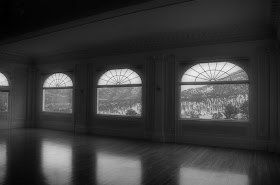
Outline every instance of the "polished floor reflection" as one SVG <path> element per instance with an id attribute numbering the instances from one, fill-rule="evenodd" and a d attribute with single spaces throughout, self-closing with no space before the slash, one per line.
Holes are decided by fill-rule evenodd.
<path id="1" fill-rule="evenodd" d="M 190 145 L 184 145 L 153 143 L 142 141 L 80 135 L 75 135 L 70 133 L 57 131 L 33 129 L 19 129 L 10 131 L 0 131 L 0 185 L 34 185 L 58 185 L 62 184 L 77 185 L 90 185 L 92 184 L 101 185 L 180 185 L 273 185 L 280 184 L 280 156 L 278 155 L 265 152 L 220 148 L 198 146 Z"/>
<path id="2" fill-rule="evenodd" d="M 7 153 L 6 147 L 6 143 L 2 141 L 2 143 L 0 140 L 0 184 L 2 184 L 5 178 L 6 172 L 6 164 L 7 158 L 6 154 L 7 156 L 6 151 Z"/>
<path id="3" fill-rule="evenodd" d="M 141 163 L 140 159 L 131 157 L 132 156 L 126 155 L 122 156 L 114 154 L 108 154 L 101 152 L 97 154 L 97 176 L 98 184 L 104 184 L 125 185 L 141 185 L 141 176 L 142 174 Z"/>
<path id="4" fill-rule="evenodd" d="M 41 163 L 43 173 L 47 180 L 48 184 L 66 184 L 71 182 L 72 170 L 72 150 L 71 146 L 64 143 L 58 143 L 55 141 L 43 141 L 42 144 L 42 165 Z"/>
<path id="5" fill-rule="evenodd" d="M 249 183 L 248 175 L 246 174 L 240 174 L 224 171 L 226 172 L 221 172 L 217 171 L 200 169 L 188 167 L 186 168 L 181 168 L 180 173 L 180 184 L 189 184 L 210 185 L 224 185 L 228 184 L 237 185 L 248 185 Z"/>

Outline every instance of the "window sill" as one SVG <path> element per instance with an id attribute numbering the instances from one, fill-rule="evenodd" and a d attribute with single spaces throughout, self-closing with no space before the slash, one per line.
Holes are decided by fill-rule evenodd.
<path id="1" fill-rule="evenodd" d="M 107 115 L 95 114 L 95 118 L 98 119 L 103 119 L 116 120 L 114 119 L 121 120 L 142 120 L 143 118 L 143 116 L 130 116 L 114 115 Z"/>
<path id="2" fill-rule="evenodd" d="M 60 115 L 73 115 L 73 113 L 57 112 L 53 112 L 45 111 L 41 111 L 40 114 L 47 114 Z"/>
<path id="3" fill-rule="evenodd" d="M 178 121 L 184 123 L 202 124 L 211 125 L 224 125 L 224 126 L 228 125 L 232 126 L 230 125 L 251 125 L 251 124 L 250 120 L 246 121 L 248 120 L 211 120 L 195 119 L 185 119 L 179 118 Z"/>

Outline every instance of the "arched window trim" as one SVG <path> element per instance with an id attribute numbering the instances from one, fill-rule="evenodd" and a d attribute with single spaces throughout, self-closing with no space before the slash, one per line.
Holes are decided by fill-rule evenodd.
<path id="1" fill-rule="evenodd" d="M 2 77 L 4 79 L 4 83 L 6 80 L 7 84 L 8 85 L 2 85 L 3 82 L 0 81 L 0 88 L 9 88 L 10 86 L 10 81 L 7 75 L 8 74 L 6 74 L 2 72 L 0 72 L 0 79 Z"/>
<path id="2" fill-rule="evenodd" d="M 144 95 L 143 90 L 143 77 L 139 74 L 141 74 L 139 70 L 132 67 L 121 67 L 117 66 L 119 67 L 112 67 L 103 69 L 99 69 L 96 71 L 98 71 L 102 74 L 98 75 L 97 74 L 96 83 L 96 90 L 99 88 L 104 88 L 123 87 L 142 87 L 141 99 L 142 103 L 142 108 L 141 115 L 139 116 L 122 115 L 106 114 L 99 114 L 98 111 L 98 102 L 96 98 L 96 104 L 95 116 L 102 118 L 115 119 L 115 118 L 123 120 L 124 118 L 124 120 L 129 119 L 127 120 L 134 119 L 142 119 L 144 115 L 143 108 L 143 103 L 144 105 L 143 99 Z M 132 71 L 137 74 L 140 79 L 140 82 L 142 83 L 132 84 L 128 84 L 110 85 L 99 85 L 98 83 L 100 78 L 106 73 L 111 70 L 118 70 L 120 69 L 128 69 Z"/>
<path id="3" fill-rule="evenodd" d="M 70 75 L 64 72 L 57 72 L 55 73 L 49 74 L 45 79 L 44 77 L 43 83 L 42 85 L 43 89 L 66 89 L 73 88 L 74 84 L 74 83 Z M 43 85 L 46 83 L 46 79 L 47 80 L 52 76 L 56 74 L 62 74 L 69 78 L 70 79 L 72 84 L 71 86 L 67 86 L 53 87 L 47 87 Z"/>
<path id="4" fill-rule="evenodd" d="M 179 100 L 178 107 L 178 119 L 180 120 L 184 120 L 205 121 L 209 121 L 213 123 L 216 122 L 250 122 L 250 120 L 234 120 L 220 119 L 222 120 L 216 119 L 201 119 L 187 118 L 183 118 L 179 115 L 181 115 L 180 110 L 181 110 L 180 105 L 180 99 L 181 87 L 184 85 L 195 85 L 222 84 L 249 84 L 248 100 L 250 100 L 250 93 L 251 95 L 250 86 L 250 74 L 247 70 L 246 64 L 240 62 L 248 62 L 248 58 L 236 58 L 238 59 L 234 59 L 228 60 L 230 59 L 212 60 L 208 60 L 208 59 L 203 61 L 199 60 L 193 61 L 190 64 L 190 61 L 186 62 L 181 62 L 181 64 L 185 66 L 184 69 L 179 70 L 182 71 L 178 77 L 179 90 L 178 93 Z M 226 81 L 214 81 L 194 82 L 183 82 L 182 80 L 183 76 L 188 70 L 194 66 L 199 65 L 197 64 L 212 63 L 225 62 L 225 61 L 233 64 L 241 68 L 246 74 L 248 78 L 247 80 Z M 249 116 L 251 113 L 250 109 L 251 110 L 249 107 Z M 250 104 L 249 102 L 249 106 L 250 108 Z"/>
<path id="5" fill-rule="evenodd" d="M 137 71 L 134 70 L 136 69 L 127 68 L 123 67 L 125 68 L 113 68 L 105 70 L 104 71 L 106 72 L 104 72 L 98 77 L 97 82 L 97 87 L 133 87 L 142 86 L 143 82 L 141 76 Z M 139 77 L 140 81 L 140 83 L 130 84 L 120 84 L 116 85 L 118 84 L 113 85 L 109 84 L 100 85 L 99 82 L 100 79 L 108 72 L 114 70 L 121 70 L 119 69 L 123 70 L 123 69 L 125 70 L 129 70 L 133 72 Z"/>
<path id="6" fill-rule="evenodd" d="M 248 74 L 245 69 L 238 64 L 237 64 L 233 61 L 211 61 L 207 62 L 198 62 L 195 64 L 189 67 L 185 70 L 180 78 L 180 84 L 183 85 L 187 85 L 202 84 L 200 85 L 207 84 L 244 84 L 242 83 L 246 84 L 250 83 L 250 79 Z M 218 63 L 222 63 L 220 62 L 225 62 L 233 64 L 237 66 L 243 70 L 247 76 L 248 78 L 247 80 L 243 80 L 227 81 L 204 81 L 190 82 L 186 82 L 182 81 L 183 76 L 187 73 L 188 70 L 197 65 L 201 64 Z"/>

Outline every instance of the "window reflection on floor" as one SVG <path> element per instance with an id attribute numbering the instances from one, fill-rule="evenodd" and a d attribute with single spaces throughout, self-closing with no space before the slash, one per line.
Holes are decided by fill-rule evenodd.
<path id="1" fill-rule="evenodd" d="M 141 163 L 139 159 L 128 156 L 121 156 L 109 154 L 102 153 L 98 153 L 97 158 L 97 178 L 98 184 L 104 184 L 125 185 L 140 185 L 141 183 L 141 174 L 142 176 L 141 167 Z"/>
<path id="2" fill-rule="evenodd" d="M 51 184 L 66 184 L 71 181 L 72 169 L 72 149 L 69 145 L 65 145 L 65 144 L 48 141 L 43 141 L 42 150 L 42 166 L 43 172 L 48 183 Z"/>
<path id="3" fill-rule="evenodd" d="M 224 171 L 226 172 L 219 172 L 208 170 L 201 169 L 188 167 L 182 167 L 180 170 L 179 185 L 191 185 L 195 184 L 200 185 L 249 185 L 249 182 L 248 175 L 244 174 L 240 174 Z"/>
<path id="4" fill-rule="evenodd" d="M 7 158 L 6 143 L 0 143 L 0 184 L 2 184 L 4 182 L 6 173 L 6 164 Z"/>

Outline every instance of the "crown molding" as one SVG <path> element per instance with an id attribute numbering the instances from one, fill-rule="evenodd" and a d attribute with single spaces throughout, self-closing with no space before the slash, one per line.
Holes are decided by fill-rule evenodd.
<path id="1" fill-rule="evenodd" d="M 180 48 L 197 46 L 238 42 L 269 39 L 273 39 L 273 28 L 268 25 L 258 25 L 253 27 L 249 27 L 234 25 L 236 26 L 232 26 L 213 30 L 208 30 L 188 32 L 159 33 L 158 33 L 144 37 L 137 38 L 132 40 L 128 39 L 121 41 L 117 43 L 112 43 L 109 45 L 105 43 L 103 46 L 83 48 L 77 48 L 70 51 L 66 51 L 62 52 L 52 55 L 43 57 L 37 60 L 36 63 L 52 63 L 68 61 L 87 61 L 87 59 L 106 56 L 122 55 L 143 52 L 149 52 L 161 50 Z"/>
<path id="2" fill-rule="evenodd" d="M 14 53 L 2 52 L 0 50 L 0 62 L 3 63 L 7 63 L 22 64 L 30 64 L 31 58 L 27 57 L 23 55 L 15 54 Z"/>
<path id="3" fill-rule="evenodd" d="M 277 0 L 271 0 L 271 4 L 270 19 L 270 24 L 275 26 L 276 25 L 280 24 L 279 23 L 280 9 L 280 2 Z"/>
<path id="4" fill-rule="evenodd" d="M 192 1 L 197 1 L 195 0 L 153 0 L 148 2 L 130 6 L 122 8 L 115 10 L 109 11 L 84 18 L 72 21 L 62 24 L 50 27 L 36 31 L 31 32 L 17 36 L 0 41 L 0 46 L 24 40 L 42 36 L 45 35 L 77 27 L 89 24 L 100 22 L 111 19 L 128 15 L 137 13 L 156 9 L 179 4 L 184 3 L 186 3 Z"/>
<path id="5" fill-rule="evenodd" d="M 280 1 L 278 0 L 271 0 L 271 6 L 270 17 L 270 21 L 269 21 L 272 26 L 273 26 L 274 32 L 273 34 L 275 38 L 278 38 L 276 39 L 280 40 Z"/>

